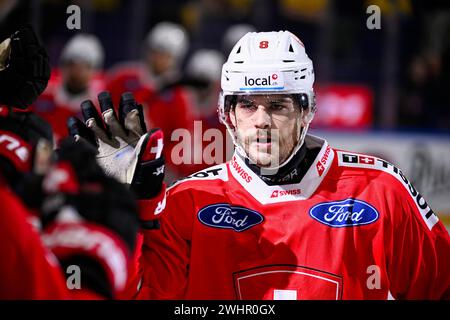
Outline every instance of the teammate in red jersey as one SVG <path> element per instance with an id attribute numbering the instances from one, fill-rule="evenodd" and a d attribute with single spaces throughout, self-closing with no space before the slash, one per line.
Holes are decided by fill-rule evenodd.
<path id="1" fill-rule="evenodd" d="M 56 259 L 43 244 L 38 233 L 33 226 L 39 221 L 38 216 L 26 204 L 24 198 L 26 180 L 30 178 L 33 164 L 43 163 L 40 159 L 44 160 L 51 151 L 47 141 L 51 138 L 51 131 L 47 131 L 38 118 L 22 113 L 13 113 L 8 107 L 0 106 L 0 200 L 3 206 L 0 215 L 0 241 L 1 245 L 0 284 L 0 299 L 47 299 L 68 298 L 69 294 L 63 272 Z M 26 124 L 28 128 L 19 128 Z"/>
<path id="2" fill-rule="evenodd" d="M 102 69 L 104 57 L 103 49 L 99 40 L 96 36 L 89 34 L 77 34 L 68 41 L 62 51 L 60 59 L 60 68 L 53 71 L 51 75 L 47 89 L 42 93 L 32 107 L 31 109 L 51 124 L 56 143 L 68 135 L 66 124 L 69 117 L 79 114 L 79 107 L 82 102 L 87 99 L 94 99 L 98 92 L 105 90 L 105 84 Z"/>
<path id="3" fill-rule="evenodd" d="M 118 105 L 122 92 L 132 92 L 138 101 L 142 101 L 149 95 L 178 80 L 180 73 L 180 67 L 188 48 L 188 36 L 186 30 L 180 25 L 170 22 L 163 21 L 154 26 L 146 37 L 144 55 L 141 61 L 130 63 L 119 64 L 108 72 L 107 81 L 107 88 L 111 93 L 114 104 Z"/>
<path id="4" fill-rule="evenodd" d="M 49 78 L 50 68 L 47 55 L 30 26 L 21 29 L 0 45 L 0 87 L 8 90 L 0 90 L 0 200 L 2 204 L 0 215 L 0 299 L 99 299 L 119 297 L 127 286 L 131 256 L 135 244 L 138 225 L 137 208 L 134 198 L 123 185 L 106 175 L 96 162 L 94 149 L 86 146 L 81 142 L 65 141 L 57 153 L 57 161 L 53 162 L 52 133 L 49 124 L 27 109 L 44 90 Z M 2 50 L 7 50 L 8 54 L 4 55 Z"/>
<path id="5" fill-rule="evenodd" d="M 431 299 L 450 298 L 450 237 L 437 216 L 400 170 L 384 160 L 371 156 L 333 149 L 325 140 L 306 134 L 316 109 L 313 89 L 314 75 L 312 62 L 306 54 L 303 43 L 289 31 L 248 33 L 237 42 L 222 70 L 222 91 L 219 108 L 220 119 L 227 127 L 234 140 L 236 149 L 231 161 L 199 172 L 177 183 L 168 190 L 165 211 L 160 221 L 160 229 L 145 231 L 141 258 L 142 280 L 138 297 L 156 299 Z"/>
<path id="6" fill-rule="evenodd" d="M 221 69 L 224 62 L 224 58 L 220 52 L 216 50 L 204 49 L 199 49 L 192 54 L 186 66 L 186 76 L 185 87 L 189 94 L 190 104 L 195 110 L 197 119 L 194 123 L 194 143 L 202 145 L 199 147 L 194 147 L 194 163 L 197 164 L 195 171 L 199 171 L 213 165 L 222 163 L 229 159 L 227 155 L 231 156 L 233 149 L 233 145 L 230 138 L 228 143 L 217 144 L 217 148 L 213 148 L 216 139 L 220 139 L 227 136 L 226 128 L 220 122 L 217 116 L 217 97 L 220 92 Z"/>
<path id="7" fill-rule="evenodd" d="M 178 142 L 172 139 L 172 135 L 178 128 L 192 133 L 194 108 L 189 103 L 186 90 L 179 83 L 181 73 L 180 68 L 188 47 L 188 34 L 182 26 L 171 22 L 163 21 L 154 26 L 146 37 L 144 55 L 141 61 L 119 65 L 111 70 L 107 76 L 107 89 L 111 94 L 114 105 L 118 105 L 122 92 L 131 92 L 138 102 L 142 103 L 145 119 L 149 127 L 159 127 L 165 132 L 164 151 L 167 161 L 168 170 L 167 175 L 168 180 L 175 180 L 197 170 L 188 163 L 180 163 L 173 161 L 171 155 L 173 148 Z"/>

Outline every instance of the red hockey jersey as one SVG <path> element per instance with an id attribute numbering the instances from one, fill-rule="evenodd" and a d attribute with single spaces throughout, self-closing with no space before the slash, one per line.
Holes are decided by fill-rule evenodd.
<path id="1" fill-rule="evenodd" d="M 29 299 L 38 300 L 47 299 L 96 300 L 105 298 L 89 288 L 70 289 L 67 284 L 65 270 L 62 269 L 56 257 L 44 245 L 39 234 L 30 222 L 33 214 L 8 186 L 0 173 L 0 201 L 1 205 L 0 218 L 0 300 L 9 299 Z"/>
<path id="2" fill-rule="evenodd" d="M 53 131 L 55 142 L 58 143 L 64 138 L 68 136 L 67 123 L 68 118 L 72 116 L 77 116 L 81 118 L 81 111 L 80 106 L 83 101 L 87 99 L 91 99 L 96 106 L 97 104 L 97 96 L 101 91 L 105 90 L 105 86 L 103 76 L 101 73 L 96 73 L 91 81 L 88 92 L 77 95 L 70 95 L 64 87 L 63 80 L 58 70 L 55 70 L 50 78 L 48 87 L 45 90 L 31 107 L 31 110 L 39 115 L 51 125 Z"/>
<path id="3" fill-rule="evenodd" d="M 118 106 L 121 94 L 128 91 L 134 94 L 136 101 L 143 104 L 146 124 L 148 128 L 160 127 L 165 134 L 164 145 L 164 155 L 166 159 L 168 168 L 176 177 L 185 176 L 201 169 L 191 164 L 174 162 L 171 161 L 179 154 L 172 156 L 172 151 L 182 138 L 178 137 L 176 133 L 172 140 L 172 136 L 177 130 L 187 131 L 192 136 L 194 118 L 192 108 L 189 104 L 186 91 L 182 86 L 177 85 L 161 90 L 169 79 L 158 78 L 152 77 L 146 66 L 141 63 L 127 63 L 113 69 L 109 74 L 107 78 L 107 90 L 110 91 L 114 104 Z"/>
<path id="4" fill-rule="evenodd" d="M 447 231 L 423 198 L 397 167 L 376 157 L 332 149 L 324 140 L 307 135 L 306 146 L 321 145 L 321 150 L 299 184 L 269 186 L 250 170 L 239 156 L 235 155 L 230 162 L 201 171 L 176 184 L 168 191 L 166 211 L 161 218 L 161 230 L 145 231 L 141 263 L 143 275 L 139 298 L 174 299 L 376 299 L 437 299 L 450 297 L 450 239 Z"/>
<path id="5" fill-rule="evenodd" d="M 2 208 L 0 216 L 0 233 L 1 253 L 0 274 L 0 299 L 53 299 L 68 298 L 69 294 L 66 285 L 64 276 L 55 257 L 45 249 L 40 240 L 39 236 L 27 221 L 29 215 L 26 210 L 17 198 L 2 182 L 0 176 L 0 199 L 2 204 Z"/>

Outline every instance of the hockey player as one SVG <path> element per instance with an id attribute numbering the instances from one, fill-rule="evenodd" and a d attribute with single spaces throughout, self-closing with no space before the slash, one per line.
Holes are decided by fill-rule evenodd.
<path id="1" fill-rule="evenodd" d="M 97 159 L 108 175 L 117 179 L 129 187 L 136 197 L 139 209 L 139 220 L 142 231 L 154 229 L 159 227 L 159 217 L 165 206 L 166 187 L 163 182 L 165 171 L 164 158 L 162 154 L 164 137 L 161 130 L 154 129 L 147 133 L 142 105 L 138 105 L 131 93 L 124 93 L 120 100 L 117 116 L 113 105 L 111 95 L 107 92 L 101 92 L 98 97 L 104 123 L 100 118 L 92 101 L 88 100 L 81 105 L 85 124 L 76 118 L 70 118 L 68 125 L 69 132 L 78 140 L 89 142 L 93 146 L 98 148 Z M 138 263 L 141 254 L 142 236 L 139 234 L 130 271 L 130 276 L 125 289 L 119 298 L 131 298 L 135 296 L 140 278 L 138 271 L 140 267 Z"/>
<path id="2" fill-rule="evenodd" d="M 425 200 L 398 168 L 383 160 L 372 156 L 334 149 L 325 140 L 306 134 L 316 109 L 313 89 L 314 77 L 313 66 L 301 41 L 289 31 L 248 33 L 237 42 L 222 70 L 222 91 L 219 108 L 220 119 L 227 127 L 235 142 L 235 153 L 229 162 L 199 172 L 177 183 L 168 190 L 165 211 L 160 221 L 160 229 L 145 231 L 141 262 L 143 271 L 139 297 L 154 299 L 435 299 L 450 298 L 450 239 L 447 232 Z"/>
<path id="3" fill-rule="evenodd" d="M 145 119 L 149 127 L 158 127 L 163 130 L 166 138 L 164 142 L 168 168 L 168 176 L 172 176 L 171 181 L 194 171 L 189 164 L 172 163 L 170 155 L 175 144 L 170 138 L 176 129 L 183 129 L 193 132 L 193 109 L 189 104 L 186 90 L 178 82 L 181 77 L 181 66 L 188 48 L 188 34 L 182 26 L 168 21 L 164 21 L 155 25 L 150 31 L 146 38 L 144 56 L 140 62 L 124 64 L 112 69 L 107 78 L 107 89 L 111 94 L 113 102 L 118 105 L 122 92 L 131 92 L 139 102 L 143 103 Z"/>
<path id="4" fill-rule="evenodd" d="M 224 62 L 224 59 L 220 52 L 212 49 L 200 49 L 194 52 L 187 63 L 186 70 L 186 78 L 190 80 L 192 85 L 188 82 L 186 86 L 189 92 L 190 104 L 195 110 L 196 118 L 208 123 L 207 128 L 218 128 L 220 123 L 217 118 L 217 96 L 220 91 L 220 87 L 221 69 Z M 210 120 L 209 118 L 215 118 Z"/>
<path id="5" fill-rule="evenodd" d="M 57 153 L 57 161 L 53 163 L 52 136 L 50 126 L 38 116 L 27 109 L 45 88 L 50 74 L 49 62 L 45 50 L 39 43 L 32 29 L 28 27 L 19 30 L 0 47 L 9 53 L 5 56 L 0 49 L 0 88 L 0 188 L 1 211 L 0 216 L 0 299 L 99 299 L 119 297 L 127 285 L 131 256 L 135 244 L 138 225 L 135 199 L 122 184 L 105 175 L 95 160 L 95 149 L 72 141 L 65 141 Z"/>
<path id="6" fill-rule="evenodd" d="M 223 138 L 227 135 L 226 129 L 219 121 L 217 114 L 217 97 L 220 92 L 221 69 L 225 59 L 219 51 L 210 49 L 199 49 L 193 53 L 188 62 L 186 68 L 186 76 L 185 87 L 189 94 L 190 105 L 196 112 L 194 132 L 201 132 L 201 139 L 197 139 L 194 135 L 194 143 L 201 144 L 201 147 L 194 147 L 194 161 L 197 165 L 196 172 L 215 164 L 219 164 L 226 161 L 227 147 L 226 143 L 221 144 L 219 151 L 218 148 L 208 155 L 204 151 L 213 139 L 202 139 L 205 137 L 209 137 L 216 134 Z M 230 150 L 229 154 L 232 155 L 232 142 L 229 145 Z"/>
<path id="7" fill-rule="evenodd" d="M 167 85 L 178 80 L 181 65 L 188 48 L 188 36 L 185 29 L 180 25 L 167 21 L 163 21 L 154 26 L 148 34 L 145 40 L 144 56 L 141 61 L 133 63 L 125 63 L 117 66 L 109 71 L 107 88 L 111 93 L 114 103 L 118 104 L 120 97 L 123 92 L 131 92 L 140 101 L 153 92 L 161 89 Z"/>
<path id="8" fill-rule="evenodd" d="M 80 103 L 88 99 L 94 99 L 98 92 L 104 91 L 105 85 L 102 72 L 104 53 L 101 43 L 96 36 L 89 34 L 77 34 L 69 40 L 62 50 L 60 61 L 60 68 L 53 71 L 47 88 L 44 92 L 32 106 L 32 110 L 51 124 L 56 142 L 67 136 L 66 122 L 70 116 L 78 115 Z"/>

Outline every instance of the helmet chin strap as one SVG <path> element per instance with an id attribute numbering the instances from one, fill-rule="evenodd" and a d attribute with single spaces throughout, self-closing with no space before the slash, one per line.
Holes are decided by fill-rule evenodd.
<path id="1" fill-rule="evenodd" d="M 263 167 L 259 166 L 262 170 L 266 171 L 265 175 L 276 174 L 279 169 L 286 165 L 297 153 L 303 145 L 309 126 L 310 120 L 310 116 L 308 119 L 308 115 L 304 115 L 303 109 L 302 112 L 299 123 L 299 129 L 297 135 L 298 141 L 297 139 L 297 144 L 291 153 L 289 157 L 280 164 L 276 166 L 267 167 Z M 236 151 L 243 157 L 253 162 L 250 158 L 245 150 L 237 140 L 234 134 L 233 130 L 229 125 L 229 124 L 225 122 L 226 127 L 228 132 L 232 138 L 232 140 L 235 146 Z M 307 118 L 304 126 L 302 126 L 303 118 Z"/>

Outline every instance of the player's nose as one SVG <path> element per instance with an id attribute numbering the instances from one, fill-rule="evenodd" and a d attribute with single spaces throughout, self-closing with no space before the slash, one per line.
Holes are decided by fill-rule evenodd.
<path id="1" fill-rule="evenodd" d="M 256 128 L 263 129 L 270 128 L 272 120 L 271 117 L 270 113 L 268 112 L 266 107 L 262 105 L 259 105 L 257 109 L 253 115 L 253 121 Z"/>

